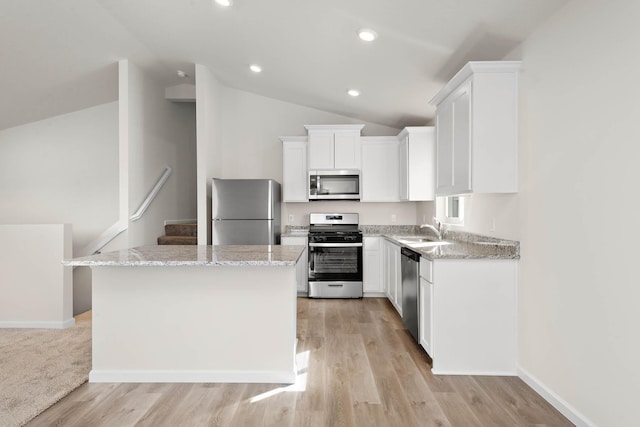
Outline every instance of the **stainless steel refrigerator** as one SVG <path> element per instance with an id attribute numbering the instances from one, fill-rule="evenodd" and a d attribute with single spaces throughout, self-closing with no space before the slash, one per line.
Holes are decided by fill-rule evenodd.
<path id="1" fill-rule="evenodd" d="M 281 226 L 281 187 L 279 183 L 270 179 L 218 179 L 214 178 L 212 182 L 212 244 L 217 245 L 273 245 L 280 244 Z"/>

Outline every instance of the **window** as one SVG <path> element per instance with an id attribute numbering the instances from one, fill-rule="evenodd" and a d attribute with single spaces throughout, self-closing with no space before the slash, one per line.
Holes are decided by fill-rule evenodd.
<path id="1" fill-rule="evenodd" d="M 460 198 L 456 196 L 452 197 L 446 197 L 446 218 L 456 219 L 460 218 Z"/>
<path id="2" fill-rule="evenodd" d="M 438 198 L 436 202 L 437 217 L 441 219 L 443 223 L 449 224 L 462 225 L 464 224 L 464 207 L 465 197 L 461 196 L 451 196 L 447 197 Z"/>

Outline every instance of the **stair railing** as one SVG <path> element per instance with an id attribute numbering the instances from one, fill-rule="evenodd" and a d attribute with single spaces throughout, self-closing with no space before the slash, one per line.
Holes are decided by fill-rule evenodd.
<path id="1" fill-rule="evenodd" d="M 140 219 L 143 215 L 151 203 L 155 198 L 169 177 L 172 171 L 171 167 L 167 166 L 165 170 L 138 209 L 129 219 L 131 221 L 136 221 Z"/>
<path id="2" fill-rule="evenodd" d="M 83 248 L 78 256 L 83 256 L 96 254 L 109 243 L 128 228 L 128 223 L 120 221 L 118 221 L 104 231 L 95 239 Z M 142 217 L 151 203 L 155 198 L 169 177 L 172 171 L 171 167 L 167 166 L 162 174 L 157 181 L 155 185 L 135 213 L 129 217 L 129 221 L 137 221 Z"/>
<path id="3" fill-rule="evenodd" d="M 79 251 L 81 253 L 75 256 L 84 256 L 96 254 L 105 246 L 109 243 L 128 228 L 128 224 L 118 221 L 112 225 L 104 231 L 95 239 Z"/>

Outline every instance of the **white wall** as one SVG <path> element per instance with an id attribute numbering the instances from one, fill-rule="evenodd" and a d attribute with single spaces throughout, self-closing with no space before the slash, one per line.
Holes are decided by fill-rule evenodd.
<path id="1" fill-rule="evenodd" d="M 496 233 L 521 240 L 519 284 L 519 362 L 523 377 L 578 415 L 572 420 L 581 425 L 618 426 L 638 425 L 637 398 L 640 394 L 640 344 L 638 329 L 640 322 L 640 288 L 636 277 L 640 234 L 635 224 L 640 205 L 636 196 L 640 175 L 640 127 L 637 122 L 640 115 L 640 57 L 638 53 L 640 2 L 633 0 L 574 0 L 556 14 L 509 57 L 524 60 L 520 79 L 520 186 L 518 196 L 472 196 L 471 201 L 473 212 L 469 229 L 487 235 L 491 217 L 506 212 L 517 220 L 498 219 Z"/>
<path id="2" fill-rule="evenodd" d="M 447 227 L 452 230 L 461 230 L 482 235 L 517 240 L 520 238 L 521 222 L 519 216 L 519 194 L 477 194 L 473 195 L 464 196 L 464 225 L 448 224 Z M 442 206 L 441 214 L 437 216 L 442 219 L 444 212 L 444 206 Z M 444 198 L 438 198 L 438 203 L 444 204 Z"/>
<path id="3" fill-rule="evenodd" d="M 219 178 L 271 178 L 282 183 L 282 144 L 279 137 L 306 135 L 305 124 L 352 124 L 365 123 L 362 135 L 398 135 L 399 129 L 391 128 L 253 94 L 221 85 L 219 93 L 219 102 L 225 107 L 221 109 L 221 120 L 222 125 L 219 143 L 221 148 L 221 168 Z M 391 215 L 396 214 L 396 224 L 416 224 L 416 203 L 313 202 L 313 203 L 291 203 L 283 204 L 282 217 L 282 225 L 308 225 L 308 213 L 319 211 L 360 212 L 360 221 L 364 224 L 392 224 Z M 293 221 L 288 220 L 290 214 L 294 215 Z"/>
<path id="4" fill-rule="evenodd" d="M 2 202 L 0 213 L 0 223 L 68 223 L 73 225 L 73 247 L 75 252 L 118 219 L 118 184 L 117 103 L 114 102 L 0 131 L 0 195 Z"/>
<path id="5" fill-rule="evenodd" d="M 197 207 L 198 229 L 198 244 L 202 245 L 211 243 L 209 232 L 209 223 L 211 216 L 211 178 L 220 177 L 222 172 L 221 137 L 221 132 L 222 123 L 220 117 L 223 106 L 223 101 L 220 93 L 222 86 L 210 70 L 205 66 L 196 63 L 195 71 L 196 85 L 196 111 L 197 133 Z"/>
<path id="6" fill-rule="evenodd" d="M 114 102 L 0 131 L 0 195 L 2 202 L 0 213 L 0 223 L 67 223 L 73 226 L 73 252 L 77 253 L 94 238 L 118 219 L 118 104 Z M 91 306 L 90 275 L 88 268 L 78 268 L 73 270 L 73 314 L 88 310 Z"/>
<path id="7" fill-rule="evenodd" d="M 279 136 L 306 136 L 305 124 L 354 124 L 365 123 L 362 135 L 397 135 L 399 130 L 314 109 L 257 95 L 223 86 L 221 92 L 223 106 L 222 117 L 223 126 L 221 135 L 222 157 L 222 168 L 221 173 L 223 178 L 272 178 L 282 183 L 282 145 Z"/>
<path id="8" fill-rule="evenodd" d="M 165 88 L 139 67 L 129 61 L 120 61 L 120 103 L 121 107 L 120 122 L 121 137 L 126 138 L 126 143 L 127 163 L 128 215 L 134 214 L 167 166 L 172 167 L 172 174 L 140 220 L 129 222 L 127 246 L 132 247 L 143 245 L 156 244 L 157 237 L 164 234 L 164 220 L 196 218 L 197 201 L 196 196 L 196 146 L 195 109 L 192 103 L 173 103 L 164 98 Z"/>
<path id="9" fill-rule="evenodd" d="M 417 208 L 416 217 L 417 224 L 433 224 L 433 219 L 436 215 L 435 206 L 435 201 L 431 201 L 427 202 L 421 202 L 417 203 L 416 208 Z"/>
<path id="10" fill-rule="evenodd" d="M 70 224 L 21 224 L 19 225 L 0 225 L 0 327 L 13 328 L 21 327 L 32 328 L 60 328 L 72 326 L 74 322 L 72 306 L 73 297 L 72 268 L 61 265 L 62 261 L 72 257 L 72 228 Z"/>
<path id="11" fill-rule="evenodd" d="M 412 225 L 416 224 L 416 202 L 382 203 L 367 203 L 351 202 L 329 201 L 318 201 L 307 203 L 287 203 L 283 204 L 283 211 L 282 223 L 284 226 L 289 225 L 309 225 L 309 213 L 316 212 L 352 212 L 359 213 L 359 223 L 365 225 Z M 289 221 L 289 215 L 293 215 L 293 219 Z M 392 220 L 392 214 L 396 217 L 395 221 Z"/>

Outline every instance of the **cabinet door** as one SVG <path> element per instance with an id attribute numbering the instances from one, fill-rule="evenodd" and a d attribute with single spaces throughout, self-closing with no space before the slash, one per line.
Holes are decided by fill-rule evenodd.
<path id="1" fill-rule="evenodd" d="M 450 99 L 446 99 L 438 106 L 436 114 L 436 156 L 437 160 L 436 185 L 436 194 L 441 195 L 447 195 L 452 191 L 453 185 L 453 176 L 454 170 L 453 153 L 453 120 L 454 116 L 453 111 L 453 105 Z"/>
<path id="2" fill-rule="evenodd" d="M 471 86 L 472 82 L 468 81 L 459 88 L 453 95 L 452 103 L 453 109 L 453 180 L 452 191 L 454 194 L 467 193 L 471 191 L 471 109 Z"/>
<path id="3" fill-rule="evenodd" d="M 380 293 L 384 291 L 383 287 L 382 266 L 382 257 L 381 242 L 383 238 L 379 237 L 364 237 L 363 240 L 364 251 L 363 268 L 363 288 L 364 292 L 373 292 Z"/>
<path id="4" fill-rule="evenodd" d="M 398 173 L 398 144 L 395 137 L 390 137 L 388 140 L 362 141 L 362 161 L 361 178 L 362 182 L 361 197 L 361 202 L 395 202 L 399 201 Z"/>
<path id="5" fill-rule="evenodd" d="M 402 298 L 401 275 L 400 267 L 401 259 L 401 251 L 400 246 L 385 240 L 384 244 L 386 248 L 385 258 L 385 279 L 387 283 L 388 295 L 389 299 L 400 315 L 402 315 L 402 311 L 401 302 Z"/>
<path id="6" fill-rule="evenodd" d="M 347 131 L 334 132 L 334 167 L 337 169 L 361 169 L 360 146 L 360 136 L 359 132 Z"/>
<path id="7" fill-rule="evenodd" d="M 407 127 L 406 143 L 402 143 L 401 153 L 402 159 L 406 161 L 406 170 L 402 176 L 406 181 L 406 200 L 413 201 L 425 201 L 434 200 L 435 196 L 435 139 L 433 127 Z"/>
<path id="8" fill-rule="evenodd" d="M 399 142 L 399 149 L 398 153 L 399 161 L 399 186 L 400 200 L 405 201 L 409 200 L 409 136 L 405 135 Z"/>
<path id="9" fill-rule="evenodd" d="M 419 313 L 419 343 L 432 358 L 434 357 L 433 348 L 432 318 L 433 308 L 433 285 L 422 277 L 420 278 Z"/>
<path id="10" fill-rule="evenodd" d="M 389 300 L 391 299 L 390 284 L 389 276 L 390 262 L 390 253 L 389 242 L 383 239 L 382 244 L 382 253 L 383 275 L 383 287 L 385 294 Z"/>
<path id="11" fill-rule="evenodd" d="M 393 244 L 393 253 L 395 268 L 394 274 L 395 290 L 395 298 L 396 308 L 401 317 L 402 315 L 402 288 L 401 265 L 401 247 L 397 245 Z"/>
<path id="12" fill-rule="evenodd" d="M 334 133 L 329 131 L 314 131 L 309 133 L 309 151 L 308 156 L 309 168 L 310 170 L 319 169 L 334 169 Z"/>
<path id="13" fill-rule="evenodd" d="M 306 248 L 298 264 L 296 266 L 297 290 L 300 293 L 304 293 L 308 292 L 308 253 Z M 307 246 L 308 242 L 307 237 L 291 236 L 285 236 L 281 238 L 281 245 L 294 245 Z"/>
<path id="14" fill-rule="evenodd" d="M 385 287 L 385 291 L 390 302 L 395 306 L 396 304 L 395 300 L 396 284 L 396 268 L 395 254 L 394 249 L 395 245 L 389 241 L 385 240 L 383 245 L 384 249 L 384 253 L 385 261 L 384 259 L 385 269 L 384 273 Z"/>
<path id="15" fill-rule="evenodd" d="M 308 202 L 308 181 L 307 158 L 307 145 L 306 141 L 285 141 L 283 144 L 283 185 L 282 189 L 284 202 Z"/>

